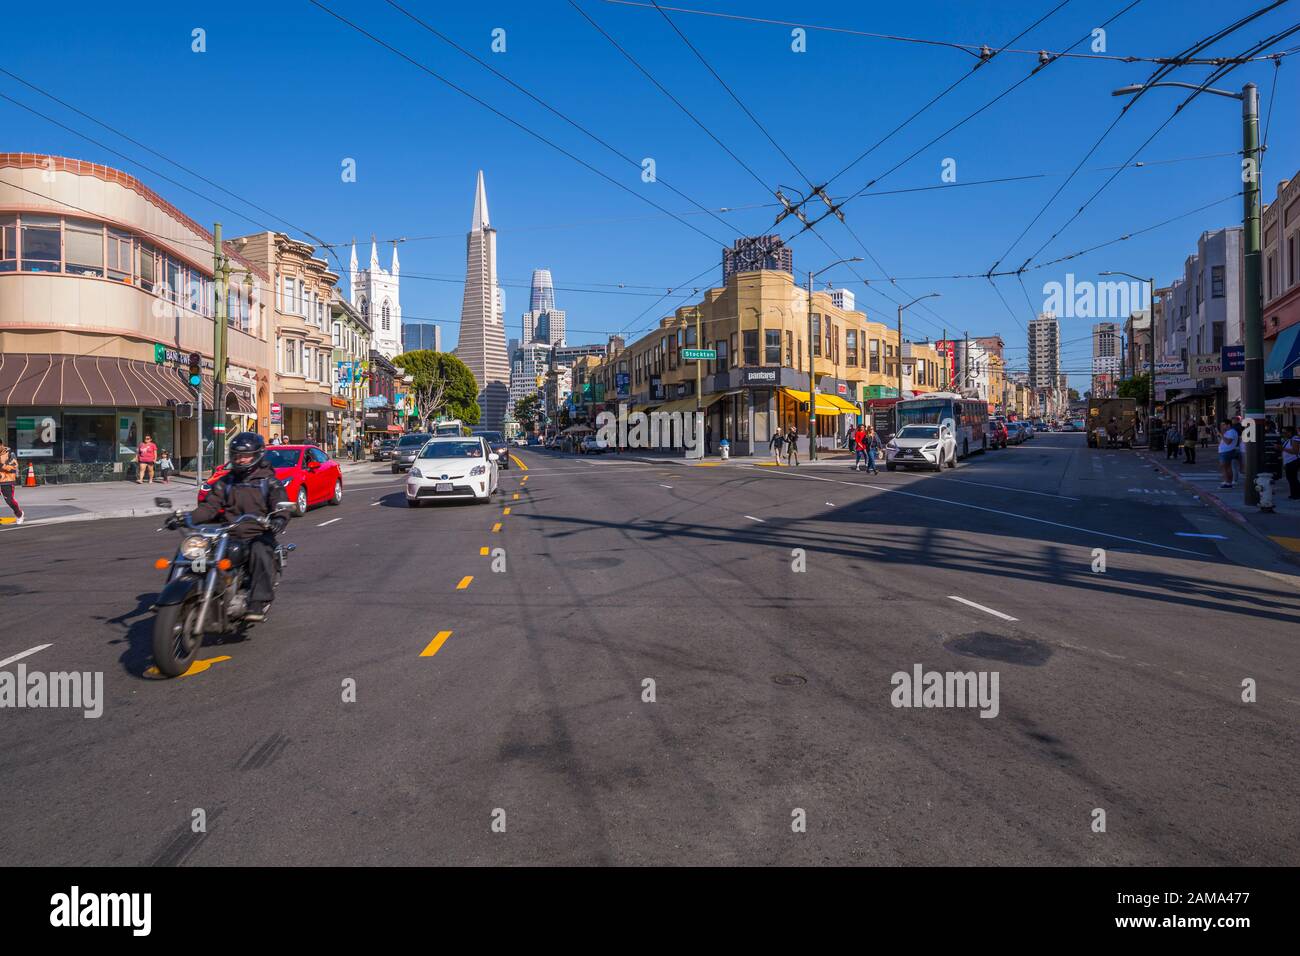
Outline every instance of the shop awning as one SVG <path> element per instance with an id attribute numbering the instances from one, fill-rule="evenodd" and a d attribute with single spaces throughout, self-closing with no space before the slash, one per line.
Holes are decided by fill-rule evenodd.
<path id="1" fill-rule="evenodd" d="M 681 399 L 669 402 L 654 409 L 654 413 L 692 413 L 696 411 L 696 401 L 694 397 Z M 705 402 L 705 408 L 710 403 L 707 398 Z"/>
<path id="2" fill-rule="evenodd" d="M 8 353 L 0 356 L 0 405 L 31 406 L 78 405 L 82 406 L 167 407 L 169 399 L 179 402 L 192 401 L 192 394 L 175 369 L 131 359 L 99 356 L 78 356 L 44 353 Z"/>
<path id="3" fill-rule="evenodd" d="M 329 410 L 333 408 L 330 394 L 319 392 L 289 392 L 276 395 L 276 401 L 284 408 L 291 408 L 321 410 Z"/>
<path id="4" fill-rule="evenodd" d="M 835 396 L 818 393 L 816 397 L 816 404 L 815 408 L 816 414 L 832 416 L 843 414 L 847 411 L 856 414 L 859 410 Z M 805 403 L 809 401 L 809 392 L 786 388 L 780 390 L 799 403 Z M 848 406 L 847 409 L 840 406 Z"/>
<path id="5" fill-rule="evenodd" d="M 1294 325 L 1279 332 L 1265 365 L 1265 381 L 1274 382 L 1300 377 L 1296 369 L 1300 362 L 1300 325 Z"/>

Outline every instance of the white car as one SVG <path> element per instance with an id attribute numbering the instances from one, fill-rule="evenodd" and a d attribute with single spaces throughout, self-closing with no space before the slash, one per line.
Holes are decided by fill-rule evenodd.
<path id="1" fill-rule="evenodd" d="M 955 469 L 956 455 L 956 443 L 952 433 L 938 425 L 906 425 L 887 444 L 885 450 L 887 471 L 894 471 L 896 467 L 922 467 L 940 470 L 945 466 Z"/>
<path id="2" fill-rule="evenodd" d="M 408 507 L 418 507 L 425 502 L 449 499 L 466 499 L 485 503 L 498 489 L 498 456 L 481 436 L 464 437 L 432 437 L 419 451 L 407 475 L 405 490 Z"/>

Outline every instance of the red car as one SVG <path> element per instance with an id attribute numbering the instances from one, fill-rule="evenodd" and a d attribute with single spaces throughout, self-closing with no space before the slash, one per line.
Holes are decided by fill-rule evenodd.
<path id="1" fill-rule="evenodd" d="M 274 468 L 278 479 L 283 483 L 289 500 L 295 503 L 295 516 L 303 516 L 310 506 L 322 503 L 340 504 L 344 492 L 340 466 L 319 448 L 312 445 L 267 445 L 264 460 Z M 199 487 L 198 500 L 203 501 L 214 482 L 228 472 L 228 462 L 216 469 L 210 478 Z"/>
<path id="2" fill-rule="evenodd" d="M 988 424 L 991 447 L 1005 449 L 1008 447 L 1009 435 L 1007 427 L 1004 422 L 995 420 L 990 420 Z"/>

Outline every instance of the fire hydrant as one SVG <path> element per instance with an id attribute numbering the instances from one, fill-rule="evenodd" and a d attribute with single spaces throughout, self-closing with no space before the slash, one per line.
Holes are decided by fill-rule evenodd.
<path id="1" fill-rule="evenodd" d="M 1273 480 L 1271 475 L 1265 474 L 1258 474 L 1255 479 L 1255 487 L 1259 496 L 1258 506 L 1261 511 L 1267 513 L 1274 513 L 1273 487 Z"/>
<path id="2" fill-rule="evenodd" d="M 719 443 L 720 458 L 724 461 L 729 460 L 729 441 L 723 438 Z"/>

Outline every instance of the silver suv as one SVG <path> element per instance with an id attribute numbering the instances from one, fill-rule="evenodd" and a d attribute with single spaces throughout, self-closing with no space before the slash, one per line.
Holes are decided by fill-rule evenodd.
<path id="1" fill-rule="evenodd" d="M 434 436 L 428 433 L 411 433 L 402 436 L 393 450 L 391 472 L 395 474 L 409 470 L 423 446 Z"/>

